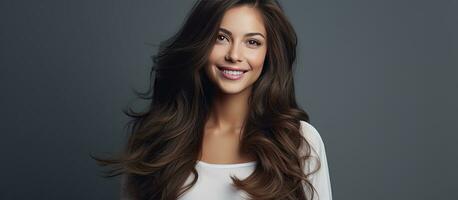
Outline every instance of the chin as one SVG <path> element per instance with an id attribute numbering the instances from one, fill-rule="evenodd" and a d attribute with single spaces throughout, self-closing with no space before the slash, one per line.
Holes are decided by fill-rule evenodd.
<path id="1" fill-rule="evenodd" d="M 221 93 L 228 94 L 238 94 L 242 92 L 247 90 L 250 87 L 238 85 L 218 85 L 218 89 Z"/>

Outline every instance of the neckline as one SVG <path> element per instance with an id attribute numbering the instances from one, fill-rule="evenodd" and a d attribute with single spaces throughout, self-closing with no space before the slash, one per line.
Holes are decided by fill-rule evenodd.
<path id="1" fill-rule="evenodd" d="M 199 160 L 197 160 L 197 165 L 205 167 L 216 168 L 234 168 L 241 167 L 254 166 L 257 162 L 258 161 L 253 161 L 241 163 L 222 164 L 209 163 Z"/>

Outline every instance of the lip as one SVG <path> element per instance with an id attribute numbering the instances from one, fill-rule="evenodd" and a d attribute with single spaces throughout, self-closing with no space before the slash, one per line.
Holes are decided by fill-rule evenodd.
<path id="1" fill-rule="evenodd" d="M 227 66 L 217 65 L 216 67 L 222 71 L 223 70 L 227 70 L 238 71 L 242 71 L 244 73 L 250 70 L 246 69 L 244 69 L 236 67 L 231 67 Z"/>
<path id="2" fill-rule="evenodd" d="M 239 69 L 238 68 L 224 67 L 217 66 L 219 73 L 220 71 L 221 76 L 229 80 L 238 80 L 242 78 L 247 70 Z M 229 70 L 240 71 L 243 73 L 239 74 L 234 74 L 224 73 L 224 70 Z"/>

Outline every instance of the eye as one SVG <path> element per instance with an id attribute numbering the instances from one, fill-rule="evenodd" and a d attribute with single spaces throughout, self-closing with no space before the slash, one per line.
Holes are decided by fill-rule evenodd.
<path id="1" fill-rule="evenodd" d="M 227 36 L 225 36 L 221 34 L 220 33 L 217 37 L 217 41 L 222 41 L 228 38 L 225 37 Z"/>
<path id="2" fill-rule="evenodd" d="M 261 44 L 259 41 L 255 40 L 249 40 L 248 43 L 250 45 L 256 46 L 260 46 Z"/>

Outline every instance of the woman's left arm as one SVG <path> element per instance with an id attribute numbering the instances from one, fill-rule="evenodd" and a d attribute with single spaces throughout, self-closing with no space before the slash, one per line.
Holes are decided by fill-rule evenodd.
<path id="1" fill-rule="evenodd" d="M 310 124 L 308 122 L 302 121 L 302 131 L 305 137 L 311 146 L 312 150 L 312 156 L 314 157 L 306 167 L 307 174 L 311 170 L 316 170 L 318 163 L 315 162 L 317 156 L 319 163 L 320 167 L 317 171 L 310 175 L 309 180 L 316 190 L 313 200 L 332 200 L 332 192 L 330 176 L 325 146 L 323 141 L 318 131 Z"/>

